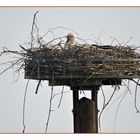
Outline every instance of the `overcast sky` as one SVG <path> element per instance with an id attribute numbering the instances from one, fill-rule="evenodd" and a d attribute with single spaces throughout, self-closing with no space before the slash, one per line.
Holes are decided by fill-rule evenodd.
<path id="1" fill-rule="evenodd" d="M 78 37 L 86 39 L 90 39 L 95 40 L 95 37 L 100 37 L 103 44 L 110 44 L 112 40 L 111 37 L 115 37 L 119 42 L 126 42 L 132 37 L 134 38 L 128 43 L 131 45 L 133 44 L 139 47 L 140 43 L 140 8 L 0 8 L 0 51 L 2 51 L 2 47 L 5 46 L 12 50 L 19 50 L 19 44 L 26 46 L 30 39 L 30 34 L 33 15 L 38 9 L 39 11 L 37 17 L 38 21 L 38 25 L 40 29 L 40 34 L 44 34 L 51 28 L 59 26 L 66 27 L 72 29 L 76 32 Z M 22 122 L 22 113 L 23 101 L 24 93 L 27 81 L 24 78 L 24 70 L 20 75 L 20 77 L 16 83 L 14 82 L 18 75 L 14 75 L 13 69 L 12 69 L 0 76 L 0 89 L 1 87 L 0 96 L 0 132 L 22 132 L 23 127 Z M 115 114 L 119 100 L 112 105 L 103 115 L 101 122 L 101 132 L 140 132 L 140 114 L 137 114 L 134 105 L 134 93 L 135 85 L 131 81 L 130 87 L 132 94 L 128 93 L 121 104 L 117 114 L 116 125 L 115 125 Z M 26 105 L 26 112 L 25 116 L 26 132 L 44 132 L 47 118 L 49 101 L 50 95 L 50 88 L 47 81 L 43 82 L 38 94 L 36 95 L 34 94 L 37 83 L 36 81 L 31 80 L 28 87 Z M 48 132 L 73 132 L 72 97 L 72 93 L 69 87 L 64 88 L 65 91 L 61 106 L 58 110 L 57 106 L 59 102 L 60 96 L 56 97 L 53 101 L 53 110 L 50 121 L 49 125 Z M 71 31 L 64 29 L 58 29 L 54 32 L 56 37 L 63 36 L 67 35 Z M 103 87 L 105 94 L 109 97 L 113 91 L 113 88 L 110 86 Z M 122 94 L 125 89 L 124 87 L 120 87 L 122 88 L 116 92 L 116 96 L 112 99 L 114 100 L 120 95 Z M 99 92 L 98 97 L 99 111 L 102 104 L 102 95 L 100 90 Z M 0 57 L 0 64 L 11 58 L 10 56 Z M 140 89 L 138 89 L 137 105 L 140 110 L 140 97 L 139 93 Z M 60 93 L 63 87 L 55 87 L 55 93 Z M 50 34 L 44 39 L 51 39 L 52 35 Z M 0 65 L 0 72 L 5 68 Z"/>

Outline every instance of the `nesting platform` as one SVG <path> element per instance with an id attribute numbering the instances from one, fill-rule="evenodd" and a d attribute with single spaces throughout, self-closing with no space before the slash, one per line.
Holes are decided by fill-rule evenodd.
<path id="1" fill-rule="evenodd" d="M 57 46 L 49 48 L 35 48 L 29 51 L 28 57 L 25 61 L 25 79 L 44 80 L 49 80 L 49 85 L 66 85 L 72 87 L 85 87 L 89 88 L 93 86 L 108 85 L 120 85 L 122 79 L 131 79 L 140 77 L 140 57 L 139 53 L 136 53 L 134 49 L 130 48 L 129 46 L 125 47 L 119 46 L 112 46 L 106 45 L 102 46 L 92 45 L 73 45 L 70 50 L 60 48 Z"/>

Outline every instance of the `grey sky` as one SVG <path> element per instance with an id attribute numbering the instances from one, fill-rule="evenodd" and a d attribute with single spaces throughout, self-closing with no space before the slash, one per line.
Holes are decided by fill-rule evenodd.
<path id="1" fill-rule="evenodd" d="M 133 39 L 128 44 L 133 44 L 139 47 L 140 41 L 140 32 L 139 28 L 140 24 L 140 8 L 0 8 L 0 51 L 2 50 L 2 46 L 5 46 L 13 50 L 19 49 L 18 44 L 26 45 L 30 40 L 30 34 L 33 15 L 38 9 L 39 11 L 37 17 L 38 21 L 38 25 L 40 29 L 40 33 L 44 34 L 51 28 L 58 26 L 66 27 L 70 28 L 74 30 L 78 33 L 79 37 L 86 39 L 91 39 L 95 40 L 95 36 L 98 37 L 101 33 L 101 41 L 105 44 L 110 44 L 112 40 L 110 37 L 114 37 L 120 42 L 127 42 L 131 36 Z M 15 83 L 13 83 L 17 75 L 13 76 L 13 70 L 11 70 L 0 76 L 0 85 L 1 89 L 0 96 L 0 132 L 21 132 L 23 127 L 22 124 L 22 113 L 23 97 L 27 80 L 24 79 L 24 70 L 21 74 L 19 80 Z M 48 108 L 50 93 L 50 88 L 48 85 L 47 81 L 43 82 L 42 87 L 37 95 L 34 94 L 37 82 L 31 80 L 28 89 L 26 107 L 26 114 L 25 118 L 26 128 L 26 132 L 44 132 L 48 112 Z M 73 126 L 72 105 L 72 92 L 68 92 L 64 94 L 61 106 L 58 110 L 57 107 L 60 97 L 56 97 L 53 102 L 53 109 L 55 110 L 52 114 L 48 130 L 48 132 L 73 132 Z M 122 103 L 118 112 L 117 119 L 116 127 L 116 132 L 140 132 L 140 114 L 135 114 L 134 103 L 134 90 L 135 84 L 130 83 L 132 92 L 132 96 L 128 93 Z M 102 127 L 102 132 L 114 132 L 114 125 L 115 113 L 118 101 L 111 106 L 109 110 L 105 112 L 101 121 Z M 58 29 L 54 32 L 56 37 L 63 36 L 72 31 L 62 29 Z M 106 94 L 110 95 L 113 90 L 112 87 L 104 87 Z M 102 104 L 102 96 L 100 90 L 98 95 L 99 101 L 99 109 Z M 126 89 L 122 87 L 116 94 L 116 98 Z M 55 93 L 60 93 L 63 87 L 55 87 Z M 0 57 L 0 63 L 5 62 L 9 56 L 4 57 Z M 137 100 L 137 104 L 140 109 L 139 99 L 140 95 L 138 94 Z M 65 87 L 65 91 L 70 91 L 69 87 Z M 48 37 L 50 40 L 52 36 L 50 33 Z M 0 66 L 0 72 L 4 67 Z M 139 94 L 140 89 L 138 89 Z"/>

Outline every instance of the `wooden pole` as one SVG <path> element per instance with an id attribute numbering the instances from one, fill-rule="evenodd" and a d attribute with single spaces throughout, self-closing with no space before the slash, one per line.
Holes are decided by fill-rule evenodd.
<path id="1" fill-rule="evenodd" d="M 97 100 L 97 96 L 98 86 L 97 88 L 96 86 L 92 88 L 91 93 L 91 99 L 90 99 L 84 97 L 79 100 L 79 96 L 78 89 L 72 89 L 73 91 L 73 109 L 74 125 L 74 133 L 98 133 L 98 117 Z"/>
<path id="2" fill-rule="evenodd" d="M 96 133 L 96 119 L 95 115 L 96 117 L 95 110 L 95 102 L 93 100 L 83 97 L 83 98 L 79 100 L 79 121 L 80 129 L 80 133 Z"/>
<path id="3" fill-rule="evenodd" d="M 79 133 L 80 132 L 79 129 L 79 101 L 78 103 L 79 99 L 79 94 L 77 89 L 73 89 L 73 112 L 74 126 L 74 133 Z"/>
<path id="4" fill-rule="evenodd" d="M 96 126 L 95 132 L 98 133 L 98 98 L 97 100 L 98 88 L 96 87 L 94 87 L 91 92 L 92 92 L 91 95 L 92 99 L 94 103 L 94 112 L 95 116 L 94 114 L 94 118 L 95 128 Z"/>

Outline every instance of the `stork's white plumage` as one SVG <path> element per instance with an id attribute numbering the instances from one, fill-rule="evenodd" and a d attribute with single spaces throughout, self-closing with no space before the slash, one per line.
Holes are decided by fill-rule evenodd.
<path id="1" fill-rule="evenodd" d="M 67 39 L 66 43 L 64 47 L 65 49 L 69 49 L 74 43 L 75 41 L 75 37 L 73 33 L 69 33 L 67 36 Z"/>

